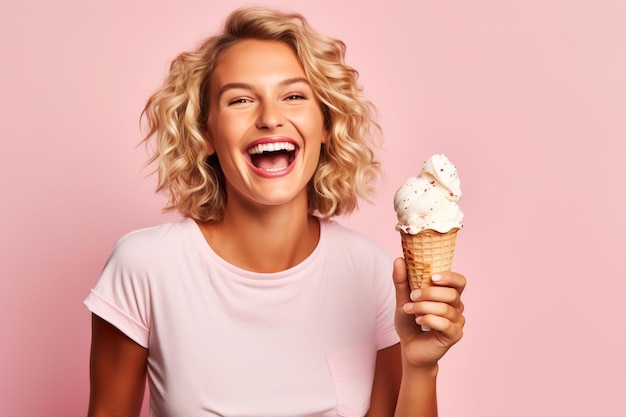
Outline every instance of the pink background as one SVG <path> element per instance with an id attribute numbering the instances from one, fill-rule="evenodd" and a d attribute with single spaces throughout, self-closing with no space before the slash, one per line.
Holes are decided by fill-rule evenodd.
<path id="1" fill-rule="evenodd" d="M 442 151 L 457 165 L 463 184 L 466 225 L 459 237 L 455 269 L 468 275 L 466 336 L 441 363 L 440 406 L 442 416 L 511 417 L 626 417 L 625 251 L 626 175 L 626 2 L 614 0 L 512 1 L 423 1 L 389 0 L 378 2 L 315 0 L 296 2 L 284 0 L 265 3 L 303 12 L 315 27 L 348 42 L 348 61 L 361 71 L 361 81 L 378 107 L 387 140 L 382 156 L 387 176 L 374 203 L 344 221 L 377 241 L 395 256 L 400 253 L 391 200 L 396 187 L 420 168 L 423 158 Z M 127 231 L 178 217 L 161 215 L 162 197 L 153 195 L 154 181 L 142 166 L 147 155 L 139 142 L 138 115 L 149 93 L 161 82 L 171 58 L 217 29 L 227 12 L 246 1 L 43 1 L 20 2 L 3 1 L 0 7 L 0 331 L 0 416 L 79 416 L 85 413 L 88 393 L 89 313 L 81 304 L 116 240 Z"/>

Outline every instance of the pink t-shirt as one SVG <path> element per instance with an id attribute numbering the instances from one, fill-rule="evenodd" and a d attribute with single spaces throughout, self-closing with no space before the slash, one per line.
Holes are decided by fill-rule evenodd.
<path id="1" fill-rule="evenodd" d="M 382 249 L 367 239 L 335 222 L 322 221 L 320 241 L 311 255 L 295 267 L 276 273 L 256 273 L 240 269 L 226 262 L 211 249 L 193 219 L 185 220 L 132 232 L 118 242 L 97 283 L 85 300 L 88 309 L 114 325 L 134 341 L 148 349 L 148 379 L 150 390 L 150 414 L 155 417 L 208 416 L 249 416 L 262 417 L 331 416 L 362 417 L 368 409 L 377 351 L 400 341 L 393 327 L 395 298 L 391 276 L 391 259 Z"/>

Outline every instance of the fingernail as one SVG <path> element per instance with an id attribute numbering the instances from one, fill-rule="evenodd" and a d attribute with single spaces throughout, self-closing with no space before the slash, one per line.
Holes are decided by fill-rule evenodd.
<path id="1" fill-rule="evenodd" d="M 411 292 L 410 297 L 412 301 L 417 301 L 421 296 L 421 290 L 418 289 Z"/>
<path id="2" fill-rule="evenodd" d="M 407 313 L 412 313 L 414 309 L 413 306 L 413 304 L 409 303 L 408 303 L 403 306 L 403 310 Z"/>
<path id="3" fill-rule="evenodd" d="M 436 282 L 441 280 L 442 278 L 443 277 L 439 274 L 433 274 L 431 278 L 432 281 Z"/>

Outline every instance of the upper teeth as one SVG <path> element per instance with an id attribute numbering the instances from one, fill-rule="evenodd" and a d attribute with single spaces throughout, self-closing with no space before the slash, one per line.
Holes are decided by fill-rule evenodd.
<path id="1" fill-rule="evenodd" d="M 258 144 L 249 148 L 248 151 L 249 154 L 260 154 L 264 152 L 289 151 L 295 150 L 295 144 L 288 142 L 277 142 L 273 143 L 266 143 Z"/>

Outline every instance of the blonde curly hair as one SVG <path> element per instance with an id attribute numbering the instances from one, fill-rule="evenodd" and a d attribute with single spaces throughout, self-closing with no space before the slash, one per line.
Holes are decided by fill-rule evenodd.
<path id="1" fill-rule="evenodd" d="M 317 169 L 309 185 L 309 211 L 323 218 L 353 212 L 357 207 L 359 198 L 367 199 L 373 193 L 373 183 L 380 173 L 380 165 L 374 156 L 373 145 L 377 144 L 381 130 L 374 118 L 374 108 L 357 83 L 358 72 L 345 63 L 345 44 L 341 41 L 321 34 L 313 30 L 302 15 L 277 11 L 261 7 L 239 8 L 229 15 L 220 34 L 207 38 L 195 50 L 181 53 L 171 64 L 169 72 L 163 84 L 148 100 L 142 114 L 147 121 L 148 131 L 143 141 L 156 137 L 156 147 L 149 163 L 157 162 L 158 183 L 156 191 L 168 191 L 170 198 L 165 210 L 177 210 L 185 216 L 203 222 L 216 222 L 222 219 L 226 202 L 224 176 L 216 155 L 208 155 L 205 136 L 209 111 L 209 93 L 211 77 L 222 52 L 243 39 L 252 39 L 281 41 L 293 48 L 321 105 L 326 129 L 329 133 L 327 144 L 323 145 Z"/>

